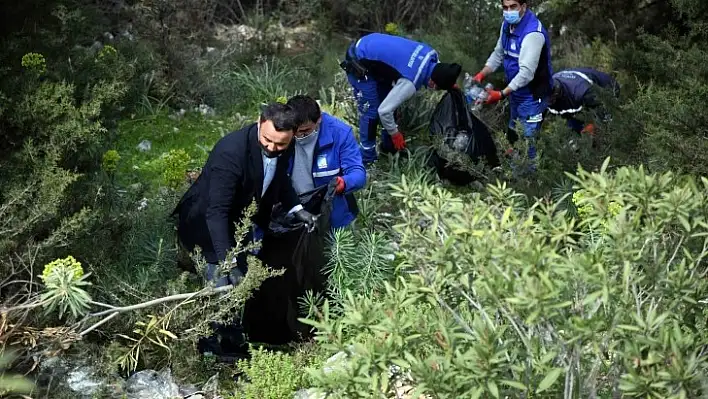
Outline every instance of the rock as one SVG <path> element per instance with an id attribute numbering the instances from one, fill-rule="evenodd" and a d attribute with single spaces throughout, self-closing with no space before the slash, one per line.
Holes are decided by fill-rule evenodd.
<path id="1" fill-rule="evenodd" d="M 341 371 L 347 366 L 346 360 L 348 356 L 345 352 L 340 351 L 326 360 L 323 366 L 324 368 L 324 373 L 328 374 L 334 371 Z"/>
<path id="2" fill-rule="evenodd" d="M 204 385 L 202 389 L 203 392 L 211 395 L 216 396 L 218 395 L 218 373 L 209 378 L 209 379 Z"/>
<path id="3" fill-rule="evenodd" d="M 179 120 L 183 118 L 186 113 L 186 110 L 182 108 L 182 109 L 171 114 L 168 117 L 173 120 Z"/>
<path id="4" fill-rule="evenodd" d="M 142 152 L 150 151 L 151 149 L 151 143 L 150 141 L 146 139 L 147 140 L 143 140 L 137 145 L 137 149 Z"/>
<path id="5" fill-rule="evenodd" d="M 215 111 L 213 108 L 208 105 L 204 104 L 200 104 L 199 106 L 195 108 L 195 112 L 199 112 L 200 113 L 204 116 L 213 116 L 215 115 Z"/>
<path id="6" fill-rule="evenodd" d="M 125 391 L 128 399 L 172 399 L 181 397 L 179 388 L 172 378 L 171 371 L 168 367 L 159 373 L 153 370 L 143 370 L 132 375 L 125 383 Z"/>
<path id="7" fill-rule="evenodd" d="M 196 395 L 201 395 L 202 393 L 198 388 L 193 385 L 192 386 L 191 384 L 180 387 L 180 395 L 184 397 L 185 398 L 196 398 L 195 394 Z"/>
<path id="8" fill-rule="evenodd" d="M 137 210 L 140 211 L 141 211 L 147 208 L 148 204 L 148 199 L 144 197 L 145 198 L 142 198 L 138 204 Z"/>
<path id="9" fill-rule="evenodd" d="M 90 48 L 90 51 L 95 54 L 99 52 L 103 47 L 103 43 L 102 43 L 99 41 L 94 41 Z"/>

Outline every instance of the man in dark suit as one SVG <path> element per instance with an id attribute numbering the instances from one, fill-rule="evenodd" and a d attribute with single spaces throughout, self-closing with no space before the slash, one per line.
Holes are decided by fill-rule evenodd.
<path id="1" fill-rule="evenodd" d="M 259 208 L 252 220 L 257 227 L 267 228 L 273 206 L 280 201 L 300 219 L 308 223 L 313 222 L 313 216 L 303 209 L 286 173 L 294 150 L 290 144 L 297 127 L 297 116 L 292 108 L 284 104 L 274 103 L 264 108 L 259 121 L 227 135 L 216 143 L 199 177 L 182 198 L 174 212 L 179 215 L 178 236 L 183 246 L 191 252 L 198 245 L 208 265 L 216 265 L 226 260 L 226 254 L 235 244 L 235 223 L 239 223 L 246 208 L 254 198 Z M 245 274 L 245 266 L 239 261 L 238 268 Z"/>
<path id="2" fill-rule="evenodd" d="M 255 226 L 244 240 L 245 245 L 259 234 L 260 230 L 268 227 L 273 206 L 279 202 L 299 219 L 308 224 L 314 223 L 314 216 L 303 209 L 286 173 L 293 153 L 292 138 L 298 127 L 298 115 L 289 105 L 274 103 L 264 107 L 259 121 L 227 135 L 216 143 L 199 177 L 182 198 L 173 213 L 179 215 L 178 234 L 181 245 L 190 252 L 199 246 L 207 263 L 207 280 L 216 281 L 217 286 L 237 284 L 246 272 L 246 254 L 239 255 L 230 276 L 218 276 L 218 265 L 226 260 L 228 251 L 235 246 L 235 223 L 240 223 L 245 209 L 255 200 L 258 206 L 257 214 L 251 219 Z"/>

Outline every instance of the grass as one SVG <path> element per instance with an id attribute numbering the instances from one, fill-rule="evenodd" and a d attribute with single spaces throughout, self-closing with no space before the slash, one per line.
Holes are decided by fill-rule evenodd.
<path id="1" fill-rule="evenodd" d="M 215 143 L 226 134 L 241 127 L 233 118 L 216 117 L 208 118 L 193 112 L 188 112 L 178 120 L 172 118 L 165 111 L 154 115 L 122 121 L 119 125 L 119 133 L 115 148 L 121 156 L 116 173 L 116 182 L 121 186 L 128 186 L 138 183 L 146 186 L 148 193 L 155 193 L 160 187 L 164 186 L 162 179 L 162 171 L 154 162 L 171 150 L 182 149 L 189 155 L 189 169 L 200 168 L 206 160 L 209 152 Z M 140 151 L 137 146 L 144 140 L 150 141 L 152 148 L 148 151 Z"/>

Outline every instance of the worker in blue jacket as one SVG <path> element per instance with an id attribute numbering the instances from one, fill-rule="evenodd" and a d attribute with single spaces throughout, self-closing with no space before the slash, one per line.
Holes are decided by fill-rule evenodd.
<path id="1" fill-rule="evenodd" d="M 524 136 L 528 142 L 528 156 L 532 163 L 532 169 L 535 169 L 536 148 L 535 141 L 540 131 L 552 87 L 551 45 L 549 36 L 546 29 L 538 18 L 528 7 L 527 0 L 502 0 L 503 18 L 500 35 L 494 50 L 486 62 L 484 68 L 473 78 L 480 83 L 490 74 L 503 65 L 508 86 L 502 90 L 489 89 L 486 104 L 492 104 L 506 98 L 510 99 L 511 116 L 507 131 L 507 138 L 512 146 L 518 139 L 516 128 L 516 119 L 520 120 Z"/>
<path id="2" fill-rule="evenodd" d="M 291 160 L 290 173 L 292 185 L 298 195 L 328 184 L 333 179 L 337 180 L 336 191 L 337 195 L 334 200 L 330 221 L 333 229 L 347 226 L 354 221 L 358 213 L 358 208 L 353 192 L 364 187 L 367 178 L 365 169 L 352 127 L 336 117 L 322 112 L 317 102 L 311 96 L 297 95 L 288 100 L 287 105 L 293 108 L 300 117 L 299 126 L 295 134 L 295 154 Z"/>
<path id="3" fill-rule="evenodd" d="M 553 75 L 553 90 L 550 100 L 548 109 L 552 114 L 559 115 L 567 120 L 567 125 L 578 134 L 587 133 L 594 136 L 595 128 L 592 120 L 585 123 L 577 117 L 585 109 L 592 110 L 597 117 L 605 121 L 609 120 L 610 114 L 603 105 L 599 95 L 599 90 L 608 90 L 615 98 L 619 97 L 620 87 L 617 81 L 610 75 L 592 68 L 583 67 L 559 71 Z"/>
<path id="4" fill-rule="evenodd" d="M 376 138 L 379 120 L 383 127 L 381 142 L 381 152 L 391 153 L 405 149 L 405 136 L 396 123 L 395 112 L 402 103 L 410 98 L 420 89 L 424 87 L 447 90 L 453 87 L 461 71 L 460 64 L 439 63 L 437 51 L 426 44 L 398 36 L 371 32 L 349 45 L 344 62 L 340 64 L 347 74 L 348 80 L 353 87 L 359 110 L 359 134 L 363 161 L 368 164 L 377 160 Z"/>

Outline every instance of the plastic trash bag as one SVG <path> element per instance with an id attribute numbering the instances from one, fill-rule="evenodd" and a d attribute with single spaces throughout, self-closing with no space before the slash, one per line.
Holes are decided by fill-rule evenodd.
<path id="1" fill-rule="evenodd" d="M 450 89 L 440 100 L 432 114 L 429 129 L 430 134 L 435 139 L 442 138 L 443 144 L 451 150 L 468 156 L 474 164 L 478 163 L 482 157 L 486 157 L 486 163 L 492 168 L 500 165 L 495 143 L 487 126 L 468 110 L 462 91 L 458 89 Z M 467 184 L 475 180 L 475 177 L 466 171 L 462 171 L 446 165 L 447 161 L 444 156 L 435 150 L 431 158 L 431 162 L 441 178 L 445 178 L 457 184 Z"/>
<path id="2" fill-rule="evenodd" d="M 127 398 L 132 399 L 171 399 L 177 397 L 183 397 L 180 393 L 178 385 L 174 381 L 171 374 L 171 370 L 168 368 L 159 372 L 152 370 L 143 370 L 134 374 L 124 382 L 124 386 Z"/>
<path id="3" fill-rule="evenodd" d="M 307 226 L 278 205 L 274 208 L 269 227 L 264 235 L 259 256 L 266 265 L 276 270 L 285 269 L 285 273 L 281 276 L 268 278 L 246 303 L 243 316 L 243 325 L 249 341 L 275 345 L 280 345 L 309 337 L 309 327 L 298 321 L 299 313 L 299 299 L 308 290 L 319 292 L 325 291 L 326 277 L 322 271 L 327 262 L 326 247 L 326 237 L 330 229 L 330 218 L 336 186 L 335 178 L 329 184 L 300 195 L 301 204 L 308 212 L 318 216 L 315 228 L 310 232 Z"/>

